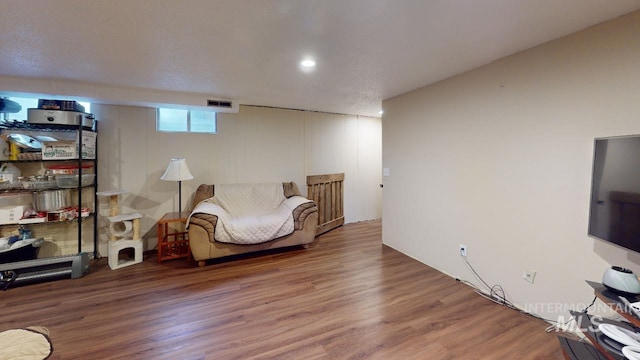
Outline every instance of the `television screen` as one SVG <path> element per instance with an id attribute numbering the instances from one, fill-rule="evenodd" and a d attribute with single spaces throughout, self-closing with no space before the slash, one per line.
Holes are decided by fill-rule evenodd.
<path id="1" fill-rule="evenodd" d="M 601 138 L 595 138 L 589 223 L 588 233 L 591 236 L 611 242 L 640 253 L 640 135 L 632 136 Z"/>

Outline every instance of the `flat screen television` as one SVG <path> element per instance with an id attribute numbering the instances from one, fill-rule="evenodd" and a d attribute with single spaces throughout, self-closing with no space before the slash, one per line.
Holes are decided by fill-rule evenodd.
<path id="1" fill-rule="evenodd" d="M 640 253 L 640 135 L 616 137 L 602 138 L 595 138 L 588 235 L 592 236 L 621 246 Z"/>

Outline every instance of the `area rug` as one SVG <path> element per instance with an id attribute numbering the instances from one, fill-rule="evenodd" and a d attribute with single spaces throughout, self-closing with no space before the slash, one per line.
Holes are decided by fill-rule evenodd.
<path id="1" fill-rule="evenodd" d="M 33 326 L 22 329 L 12 329 L 0 332 L 0 359 L 5 360 L 43 360 L 49 358 L 53 351 L 53 347 L 49 336 L 49 332 L 46 328 Z"/>

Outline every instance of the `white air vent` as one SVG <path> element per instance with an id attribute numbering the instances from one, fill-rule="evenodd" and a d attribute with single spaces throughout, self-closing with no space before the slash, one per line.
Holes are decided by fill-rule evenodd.
<path id="1" fill-rule="evenodd" d="M 223 100 L 216 100 L 208 99 L 207 102 L 207 106 L 212 107 L 228 108 L 232 108 L 233 105 L 231 101 Z"/>

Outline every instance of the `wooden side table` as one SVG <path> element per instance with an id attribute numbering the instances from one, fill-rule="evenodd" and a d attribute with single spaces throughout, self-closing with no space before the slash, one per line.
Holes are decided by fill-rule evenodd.
<path id="1" fill-rule="evenodd" d="M 180 223 L 184 226 L 190 213 L 188 212 L 171 212 L 165 214 L 158 222 L 158 227 L 157 231 L 158 235 L 158 243 L 157 247 L 158 251 L 158 264 L 165 260 L 189 257 L 190 255 L 190 251 L 188 239 L 188 233 L 185 231 L 169 232 L 169 225 L 173 223 Z"/>

